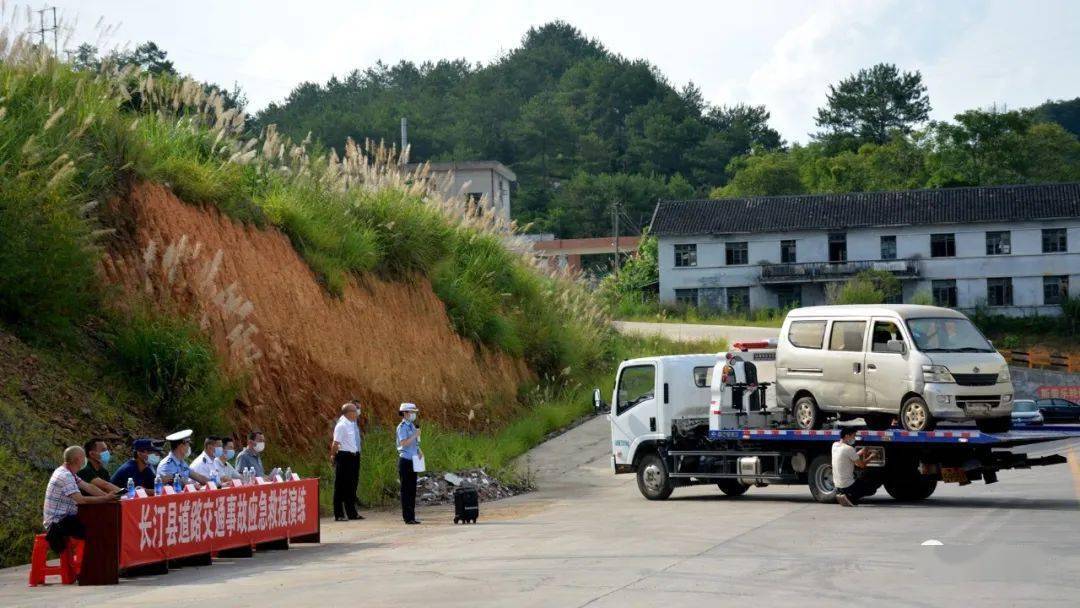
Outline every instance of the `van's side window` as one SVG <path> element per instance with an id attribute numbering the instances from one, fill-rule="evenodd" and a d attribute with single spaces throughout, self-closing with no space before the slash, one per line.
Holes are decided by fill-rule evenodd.
<path id="1" fill-rule="evenodd" d="M 887 344 L 890 340 L 903 340 L 902 334 L 894 323 L 886 321 L 875 321 L 872 334 L 872 352 L 888 353 Z"/>
<path id="2" fill-rule="evenodd" d="M 713 366 L 704 366 L 702 367 L 697 367 L 693 368 L 694 385 L 700 388 L 710 387 L 712 382 L 713 370 Z"/>
<path id="3" fill-rule="evenodd" d="M 834 321 L 832 325 L 832 329 L 829 349 L 835 351 L 846 351 L 857 352 L 862 351 L 864 336 L 866 325 L 866 321 Z"/>
<path id="4" fill-rule="evenodd" d="M 651 365 L 625 367 L 620 374 L 616 414 L 620 415 L 643 401 L 654 398 L 655 374 L 655 367 Z"/>
<path id="5" fill-rule="evenodd" d="M 826 321 L 794 321 L 789 325 L 788 336 L 789 342 L 796 347 L 818 349 L 822 348 L 826 324 Z"/>

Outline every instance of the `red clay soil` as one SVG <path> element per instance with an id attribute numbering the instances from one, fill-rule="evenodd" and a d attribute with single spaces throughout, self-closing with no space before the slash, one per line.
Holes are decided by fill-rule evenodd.
<path id="1" fill-rule="evenodd" d="M 400 401 L 416 401 L 426 418 L 461 429 L 478 422 L 500 422 L 510 417 L 519 385 L 533 377 L 523 362 L 466 340 L 455 334 L 441 302 L 423 277 L 391 282 L 370 275 L 349 284 L 340 298 L 328 294 L 282 232 L 236 223 L 213 208 L 185 204 L 163 185 L 144 183 L 133 185 L 128 196 L 111 201 L 108 212 L 118 227 L 117 238 L 100 265 L 106 282 L 122 288 L 119 307 L 139 296 L 198 320 L 226 361 L 231 373 L 245 375 L 247 387 L 229 417 L 238 433 L 257 426 L 275 441 L 302 448 L 329 442 L 329 431 L 342 403 L 353 396 L 363 401 L 365 421 L 394 423 Z"/>

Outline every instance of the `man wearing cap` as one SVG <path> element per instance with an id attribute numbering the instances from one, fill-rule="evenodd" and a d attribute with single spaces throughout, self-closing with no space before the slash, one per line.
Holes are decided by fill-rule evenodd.
<path id="1" fill-rule="evenodd" d="M 107 445 L 103 439 L 94 437 L 84 444 L 83 449 L 86 456 L 86 465 L 77 473 L 80 479 L 106 492 L 117 492 L 120 488 L 110 482 L 110 476 L 106 467 L 110 459 L 110 452 Z"/>
<path id="2" fill-rule="evenodd" d="M 114 485 L 124 489 L 128 479 L 132 479 L 135 485 L 142 487 L 151 493 L 154 491 L 154 483 L 156 472 L 156 468 L 160 460 L 160 446 L 148 438 L 135 439 L 132 445 L 133 457 L 124 463 L 113 475 L 110 482 Z"/>
<path id="3" fill-rule="evenodd" d="M 403 421 L 398 425 L 396 435 L 399 458 L 398 467 L 401 490 L 400 495 L 403 521 L 407 524 L 420 524 L 415 515 L 415 506 L 417 475 L 413 466 L 413 458 L 417 456 L 423 457 L 420 447 L 420 436 L 419 425 L 415 423 L 418 413 L 418 407 L 412 403 L 402 403 L 399 408 L 399 414 Z"/>
<path id="4" fill-rule="evenodd" d="M 194 432 L 190 429 L 186 429 L 166 436 L 171 452 L 158 464 L 157 473 L 164 483 L 172 483 L 178 475 L 184 484 L 189 477 L 199 483 L 204 484 L 208 481 L 208 478 L 190 469 L 186 459 L 191 453 L 190 438 Z"/>
<path id="5" fill-rule="evenodd" d="M 220 437 L 208 436 L 204 440 L 204 449 L 190 464 L 190 469 L 208 479 L 212 479 L 213 474 L 217 473 L 219 480 L 226 479 L 218 465 L 218 460 L 224 451 Z"/>
<path id="6" fill-rule="evenodd" d="M 330 446 L 330 456 L 335 468 L 335 479 L 333 497 L 333 505 L 336 521 L 363 519 L 357 512 L 357 490 L 359 479 L 361 436 L 358 421 L 360 403 L 356 400 L 351 400 L 341 406 L 341 415 L 334 428 L 332 442 Z"/>

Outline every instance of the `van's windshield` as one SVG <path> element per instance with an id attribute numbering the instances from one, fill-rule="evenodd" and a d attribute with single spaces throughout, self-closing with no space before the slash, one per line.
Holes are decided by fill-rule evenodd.
<path id="1" fill-rule="evenodd" d="M 923 352 L 994 352 L 986 339 L 967 318 L 916 318 L 907 320 L 907 324 L 917 348 Z"/>

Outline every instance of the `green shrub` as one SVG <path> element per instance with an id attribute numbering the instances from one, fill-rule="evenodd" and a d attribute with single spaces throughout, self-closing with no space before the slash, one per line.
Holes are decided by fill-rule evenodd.
<path id="1" fill-rule="evenodd" d="M 224 409 L 232 403 L 238 391 L 238 385 L 226 376 L 210 341 L 194 323 L 180 317 L 139 308 L 130 315 L 115 314 L 106 335 L 113 356 L 119 368 L 151 401 L 158 419 L 168 427 L 191 426 L 201 435 L 222 430 Z"/>

